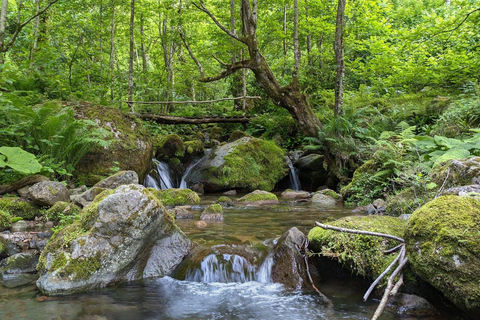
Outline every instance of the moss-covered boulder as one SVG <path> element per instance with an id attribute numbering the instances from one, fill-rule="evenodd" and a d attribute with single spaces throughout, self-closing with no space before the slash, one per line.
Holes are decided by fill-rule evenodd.
<path id="1" fill-rule="evenodd" d="M 119 109 L 105 106 L 82 104 L 75 107 L 75 114 L 77 118 L 84 119 L 88 119 L 96 122 L 98 126 L 103 128 L 112 133 L 112 139 L 116 140 L 107 148 L 99 147 L 85 155 L 76 167 L 75 176 L 81 181 L 90 186 L 102 179 L 112 174 L 112 168 L 118 167 L 123 170 L 134 170 L 137 174 L 142 182 L 151 166 L 151 160 L 153 157 L 153 143 L 149 133 L 143 126 L 141 121 L 125 112 Z"/>
<path id="2" fill-rule="evenodd" d="M 34 204 L 41 206 L 53 206 L 56 202 L 60 201 L 67 202 L 70 200 L 70 193 L 66 186 L 60 182 L 56 181 L 44 181 L 37 183 L 30 187 L 28 192 L 30 197 Z"/>
<path id="3" fill-rule="evenodd" d="M 10 214 L 0 209 L 0 231 L 2 231 L 9 228 L 11 224 L 11 218 Z"/>
<path id="4" fill-rule="evenodd" d="M 270 204 L 274 204 L 279 203 L 277 196 L 275 194 L 262 190 L 256 190 L 252 192 L 245 195 L 237 200 L 238 203 L 244 205 L 249 205 L 253 204 L 255 205 Z"/>
<path id="5" fill-rule="evenodd" d="M 203 143 L 201 140 L 190 140 L 192 141 L 187 141 L 184 143 L 185 147 L 185 158 L 192 158 L 196 156 L 203 155 L 204 152 Z"/>
<path id="6" fill-rule="evenodd" d="M 30 202 L 29 202 L 22 198 L 12 198 L 8 197 L 6 198 L 0 198 L 0 209 L 8 213 L 13 217 L 20 217 L 27 220 L 31 220 L 37 216 L 42 216 L 43 212 L 42 208 L 39 207 Z"/>
<path id="7" fill-rule="evenodd" d="M 198 183 L 202 183 L 206 192 L 214 192 L 233 189 L 242 189 L 250 191 L 260 189 L 270 191 L 274 188 L 276 183 L 287 174 L 287 165 L 284 155 L 284 151 L 278 147 L 273 142 L 249 137 L 244 137 L 232 142 L 213 148 L 212 152 L 201 161 L 196 168 L 186 179 L 189 186 Z"/>
<path id="8" fill-rule="evenodd" d="M 387 196 L 386 207 L 386 211 L 387 215 L 394 216 L 399 216 L 403 214 L 410 214 L 417 209 L 424 203 L 424 199 L 417 196 L 412 188 L 406 188 L 393 195 Z"/>
<path id="9" fill-rule="evenodd" d="M 175 188 L 160 190 L 149 188 L 150 192 L 161 201 L 163 205 L 168 206 L 196 205 L 200 203 L 200 198 L 197 193 L 189 189 L 181 189 Z"/>
<path id="10" fill-rule="evenodd" d="M 464 310 L 475 318 L 480 314 L 480 202 L 469 197 L 462 197 L 451 195 L 438 198 L 426 204 L 412 214 L 408 222 L 408 227 L 405 234 L 407 256 L 416 273 L 422 278 L 444 293 L 447 298 L 460 308 Z"/>
<path id="11" fill-rule="evenodd" d="M 155 137 L 154 141 L 155 145 L 155 157 L 156 159 L 168 162 L 169 158 L 176 158 L 181 159 L 184 155 L 186 150 L 185 145 L 181 138 L 176 134 L 171 134 L 167 135 L 163 135 Z"/>
<path id="12" fill-rule="evenodd" d="M 480 184 L 480 157 L 471 157 L 473 158 L 451 160 L 434 168 L 429 175 L 430 179 L 438 185 L 436 186 L 444 186 L 444 188 L 469 185 L 472 184 Z"/>
<path id="13" fill-rule="evenodd" d="M 222 206 L 219 204 L 214 204 L 207 206 L 201 214 L 200 219 L 200 220 L 207 221 L 223 221 L 224 219 Z"/>
<path id="14" fill-rule="evenodd" d="M 329 257 L 336 260 L 353 273 L 360 275 L 369 279 L 374 279 L 380 275 L 383 271 L 395 258 L 395 254 L 385 255 L 383 252 L 398 245 L 398 241 L 372 236 L 342 233 L 337 231 L 329 230 L 325 230 L 319 227 L 315 227 L 309 232 L 308 237 L 311 249 L 322 256 Z M 350 216 L 327 223 L 338 227 L 391 234 L 395 236 L 402 237 L 406 227 L 406 221 L 395 217 L 381 216 Z"/>
<path id="15" fill-rule="evenodd" d="M 107 190 L 100 194 L 91 205 L 83 210 L 80 219 L 55 234 L 41 254 L 37 268 L 41 275 L 37 282 L 38 288 L 46 295 L 61 295 L 85 291 L 121 282 L 169 275 L 188 253 L 192 244 L 175 224 L 171 215 L 167 214 L 162 204 L 147 189 L 140 185 L 123 185 L 114 190 Z"/>

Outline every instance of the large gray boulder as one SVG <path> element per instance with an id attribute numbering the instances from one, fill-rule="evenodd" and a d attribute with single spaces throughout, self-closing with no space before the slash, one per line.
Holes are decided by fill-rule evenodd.
<path id="1" fill-rule="evenodd" d="M 0 266 L 0 282 L 3 286 L 11 288 L 23 285 L 29 283 L 33 282 L 37 278 L 36 271 L 35 267 L 38 261 L 38 254 L 31 252 L 24 252 L 15 254 L 1 261 Z"/>
<path id="2" fill-rule="evenodd" d="M 216 147 L 207 155 L 203 159 L 186 179 L 187 185 L 193 185 L 199 183 L 203 184 L 205 192 L 215 192 L 234 189 L 240 189 L 251 191 L 258 189 L 269 191 L 273 190 L 275 184 L 287 174 L 287 165 L 284 155 L 284 151 L 278 147 L 273 142 L 250 137 L 244 137 L 232 142 Z"/>
<path id="3" fill-rule="evenodd" d="M 133 184 L 121 186 L 114 190 L 108 190 L 98 196 L 94 202 L 82 211 L 81 218 L 55 235 L 47 245 L 40 258 L 37 268 L 41 274 L 36 286 L 46 295 L 61 295 L 90 290 L 116 283 L 154 277 L 169 275 L 188 253 L 193 245 L 175 224 L 160 202 L 147 189 L 140 185 Z"/>
<path id="4" fill-rule="evenodd" d="M 135 171 L 129 170 L 125 171 L 121 171 L 102 180 L 95 184 L 93 187 L 110 189 L 114 189 L 122 185 L 133 184 L 139 184 L 139 179 L 138 175 Z"/>
<path id="5" fill-rule="evenodd" d="M 41 206 L 52 206 L 59 201 L 70 202 L 70 194 L 68 190 L 65 185 L 60 182 L 52 181 L 43 181 L 33 185 L 29 189 L 29 195 L 32 200 L 34 204 Z"/>

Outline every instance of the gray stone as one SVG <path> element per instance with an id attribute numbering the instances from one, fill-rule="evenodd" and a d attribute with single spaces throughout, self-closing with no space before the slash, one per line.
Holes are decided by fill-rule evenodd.
<path id="1" fill-rule="evenodd" d="M 36 267 L 39 258 L 37 253 L 25 252 L 23 253 L 18 253 L 3 260 L 0 264 L 0 275 L 24 274 L 27 273 L 36 273 Z"/>
<path id="2" fill-rule="evenodd" d="M 370 204 L 366 206 L 365 211 L 368 215 L 376 214 L 377 212 L 377 210 L 373 204 Z"/>
<path id="3" fill-rule="evenodd" d="M 43 181 L 33 185 L 29 189 L 29 195 L 32 200 L 36 205 L 43 206 L 52 206 L 59 201 L 70 202 L 70 194 L 67 188 L 61 182 L 49 181 Z"/>
<path id="4" fill-rule="evenodd" d="M 111 193 L 82 211 L 82 216 L 88 214 L 89 220 L 83 223 L 89 227 L 76 238 L 70 241 L 69 245 L 61 248 L 55 247 L 55 243 L 63 234 L 58 232 L 42 253 L 39 265 L 42 275 L 37 281 L 37 285 L 44 294 L 53 295 L 59 295 L 85 291 L 122 282 L 169 275 L 188 253 L 192 244 L 174 223 L 161 204 L 150 191 L 140 185 L 133 184 L 120 186 Z"/>
<path id="5" fill-rule="evenodd" d="M 28 224 L 23 220 L 19 220 L 19 221 L 12 223 L 11 228 L 10 226 L 10 230 L 13 234 L 13 232 L 22 232 L 27 230 L 28 226 Z"/>
<path id="6" fill-rule="evenodd" d="M 281 197 L 287 199 L 292 199 L 296 200 L 301 199 L 310 199 L 311 197 L 310 193 L 306 191 L 297 191 L 290 189 L 288 189 L 281 193 Z"/>
<path id="7" fill-rule="evenodd" d="M 323 206 L 335 206 L 337 201 L 331 196 L 324 194 L 320 192 L 316 192 L 312 197 L 311 202 L 316 205 Z"/>
<path id="8" fill-rule="evenodd" d="M 139 183 L 139 179 L 138 174 L 134 171 L 121 171 L 95 184 L 94 187 L 101 188 L 110 189 L 114 189 L 122 185 L 134 184 L 138 184 Z"/>
<path id="9" fill-rule="evenodd" d="M 70 196 L 71 201 L 80 206 L 81 207 L 85 207 L 89 205 L 94 199 L 95 197 L 103 191 L 106 190 L 105 188 L 93 187 L 89 189 L 88 189 L 82 193 L 77 195 L 74 195 Z"/>
<path id="10" fill-rule="evenodd" d="M 173 209 L 172 210 L 174 215 L 176 219 L 193 219 L 194 216 L 193 215 L 189 210 L 191 209 L 191 206 L 178 206 Z"/>
<path id="11" fill-rule="evenodd" d="M 435 308 L 432 304 L 425 299 L 421 297 L 415 295 L 407 294 L 398 294 L 395 298 L 394 303 L 397 308 L 396 314 L 403 318 L 406 317 L 414 317 L 418 318 L 429 317 L 434 317 L 439 315 L 438 311 Z"/>
<path id="12" fill-rule="evenodd" d="M 299 177 L 302 184 L 307 190 L 316 190 L 318 187 L 326 184 L 329 176 L 327 172 L 324 167 L 324 156 L 319 154 L 309 154 L 298 159 L 294 164 L 298 171 Z"/>
<path id="13" fill-rule="evenodd" d="M 237 191 L 234 189 L 232 190 L 230 190 L 222 193 L 224 194 L 222 195 L 231 196 L 237 195 Z"/>
<path id="14" fill-rule="evenodd" d="M 286 288 L 296 290 L 305 289 L 307 285 L 307 275 L 304 260 L 299 248 L 301 248 L 305 239 L 305 235 L 295 227 L 293 227 L 283 234 L 281 238 L 278 241 L 272 252 L 273 263 L 272 270 L 272 280 L 278 283 L 282 283 Z"/>
<path id="15" fill-rule="evenodd" d="M 372 204 L 373 204 L 374 207 L 378 209 L 378 208 L 386 206 L 386 204 L 385 200 L 379 198 L 379 199 L 374 200 Z"/>

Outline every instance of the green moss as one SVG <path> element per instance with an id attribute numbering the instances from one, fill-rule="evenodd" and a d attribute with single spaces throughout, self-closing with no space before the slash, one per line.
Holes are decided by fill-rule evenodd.
<path id="1" fill-rule="evenodd" d="M 469 197 L 451 196 L 440 197 L 426 204 L 412 214 L 408 223 L 408 228 L 405 234 L 406 245 L 408 258 L 416 272 L 425 280 L 444 293 L 451 301 L 464 310 L 480 310 L 480 202 Z"/>
<path id="2" fill-rule="evenodd" d="M 229 205 L 233 205 L 234 201 L 228 197 L 224 196 L 222 196 L 215 202 L 219 204 Z"/>
<path id="3" fill-rule="evenodd" d="M 0 198 L 0 210 L 7 212 L 12 216 L 16 216 L 21 217 L 26 220 L 33 220 L 36 216 L 40 216 L 44 213 L 42 209 L 30 203 L 25 201 L 18 198 Z"/>
<path id="4" fill-rule="evenodd" d="M 165 206 L 191 205 L 195 205 L 200 203 L 200 199 L 197 193 L 189 189 L 174 189 L 158 190 L 151 188 L 147 189 Z"/>
<path id="5" fill-rule="evenodd" d="M 185 142 L 185 150 L 188 155 L 199 155 L 203 154 L 204 150 L 203 149 L 203 145 L 202 141 L 198 140 L 192 140 L 194 141 L 189 141 Z"/>
<path id="6" fill-rule="evenodd" d="M 232 187 L 243 188 L 249 190 L 261 189 L 262 190 L 271 191 L 279 180 L 284 177 L 286 172 L 284 156 L 284 151 L 273 143 L 275 142 L 251 138 L 247 143 L 241 143 L 229 154 L 224 157 L 225 162 L 218 173 L 218 168 L 212 168 L 213 174 L 218 175 L 218 184 L 225 187 Z"/>
<path id="7" fill-rule="evenodd" d="M 368 160 L 362 165 L 356 169 L 353 175 L 352 180 L 349 184 L 342 188 L 341 188 L 340 192 L 346 202 L 352 203 L 360 205 L 365 205 L 371 203 L 375 199 L 380 197 L 378 186 L 378 182 L 373 177 L 377 171 L 378 167 L 373 160 Z"/>
<path id="8" fill-rule="evenodd" d="M 236 130 L 232 132 L 228 141 L 231 142 L 235 141 L 243 137 L 250 137 L 250 135 L 249 135 L 244 132 L 239 130 Z"/>
<path id="9" fill-rule="evenodd" d="M 202 214 L 213 214 L 218 213 L 223 214 L 223 209 L 221 205 L 219 204 L 213 204 L 206 207 Z"/>
<path id="10" fill-rule="evenodd" d="M 319 227 L 315 227 L 309 232 L 308 237 L 311 249 L 315 252 L 323 256 L 330 257 L 337 260 L 345 267 L 358 275 L 372 279 L 378 277 L 383 271 L 394 259 L 395 255 L 384 255 L 382 251 L 396 246 L 399 242 L 392 240 L 386 240 L 380 237 L 361 235 L 343 233 L 331 230 L 325 230 Z M 376 216 L 353 216 L 340 219 L 329 223 L 330 225 L 352 229 L 371 231 L 390 234 L 395 236 L 402 237 L 406 226 L 406 221 L 394 217 Z"/>
<path id="11" fill-rule="evenodd" d="M 341 195 L 330 189 L 325 189 L 318 192 L 320 193 L 329 196 L 335 199 L 335 200 L 339 200 L 343 197 Z"/>
<path id="12" fill-rule="evenodd" d="M 23 220 L 23 218 L 21 217 L 12 217 L 10 220 L 11 223 L 13 223 L 17 222 L 21 220 Z"/>
<path id="13" fill-rule="evenodd" d="M 159 136 L 155 137 L 154 142 L 154 146 L 156 151 L 155 153 L 157 159 L 162 160 L 168 161 L 169 159 L 174 157 L 178 158 L 182 158 L 185 153 L 185 145 L 180 137 L 176 134 L 172 134 L 164 136 Z"/>
<path id="14" fill-rule="evenodd" d="M 8 255 L 8 248 L 7 241 L 2 237 L 0 237 L 0 259 Z"/>
<path id="15" fill-rule="evenodd" d="M 70 259 L 67 264 L 63 267 L 63 271 L 67 274 L 71 276 L 73 280 L 83 280 L 89 278 L 92 274 L 100 269 L 102 265 L 101 262 L 101 258 L 98 254 L 98 256 L 85 258 L 80 256 L 78 259 Z"/>
<path id="16" fill-rule="evenodd" d="M 256 191 L 250 193 L 238 199 L 239 204 L 240 203 L 250 202 L 271 201 L 278 201 L 278 199 L 276 195 L 272 193 L 260 190 L 256 190 Z"/>
<path id="17" fill-rule="evenodd" d="M 79 214 L 80 212 L 80 208 L 76 205 L 65 202 L 56 202 L 51 208 L 47 210 L 45 214 L 49 221 L 58 222 L 63 219 L 67 219 L 71 217 L 73 217 Z"/>
<path id="18" fill-rule="evenodd" d="M 0 209 L 0 231 L 2 231 L 9 228 L 11 225 L 11 218 L 10 214 Z"/>

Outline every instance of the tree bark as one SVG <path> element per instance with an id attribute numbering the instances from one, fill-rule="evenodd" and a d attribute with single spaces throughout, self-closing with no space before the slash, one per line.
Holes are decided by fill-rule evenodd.
<path id="1" fill-rule="evenodd" d="M 115 0 L 112 0 L 112 11 L 111 26 L 110 35 L 111 33 L 110 42 L 110 63 L 109 61 L 110 69 L 110 97 L 112 103 L 114 100 L 114 79 L 115 63 L 114 59 L 115 55 L 115 6 Z"/>
<path id="2" fill-rule="evenodd" d="M 130 36 L 129 65 L 129 69 L 128 92 L 129 109 L 133 110 L 133 104 L 131 103 L 133 100 L 133 83 L 134 49 L 134 27 L 135 5 L 135 0 L 131 0 L 130 11 Z"/>
<path id="3" fill-rule="evenodd" d="M 6 21 L 8 10 L 8 0 L 2 0 L 1 6 L 0 9 L 0 73 L 3 69 L 4 61 L 4 55 L 5 37 Z"/>
<path id="4" fill-rule="evenodd" d="M 298 0 L 294 0 L 294 34 L 293 32 L 294 40 L 294 60 L 295 62 L 293 75 L 294 81 L 298 81 L 298 76 L 300 61 L 299 38 L 298 40 Z"/>
<path id="5" fill-rule="evenodd" d="M 29 68 L 32 69 L 34 64 L 34 57 L 38 46 L 40 29 L 40 16 L 35 17 L 34 30 L 34 38 L 31 50 L 30 51 L 29 59 L 30 61 Z M 40 0 L 36 0 L 35 2 L 36 6 L 36 13 L 37 15 L 40 10 Z"/>
<path id="6" fill-rule="evenodd" d="M 244 32 L 240 38 L 234 35 L 217 21 L 204 5 L 202 0 L 200 0 L 200 4 L 193 4 L 199 9 L 208 14 L 217 25 L 223 31 L 233 38 L 245 44 L 249 54 L 249 60 L 238 61 L 234 64 L 230 65 L 218 75 L 213 77 L 202 77 L 201 81 L 205 82 L 209 82 L 221 79 L 226 77 L 241 69 L 246 68 L 251 69 L 258 83 L 277 106 L 286 109 L 291 115 L 305 135 L 314 137 L 318 137 L 318 131 L 322 126 L 310 105 L 306 96 L 301 90 L 299 80 L 294 78 L 289 85 L 282 87 L 279 83 L 269 66 L 265 58 L 260 51 L 256 34 L 257 24 L 257 0 L 253 0 L 251 4 L 249 0 L 241 0 L 241 10 L 242 24 Z"/>
<path id="7" fill-rule="evenodd" d="M 334 47 L 337 68 L 335 86 L 335 103 L 334 116 L 336 117 L 340 115 L 342 110 L 343 102 L 344 80 L 345 70 L 344 53 L 343 34 L 343 30 L 345 11 L 346 0 L 338 0 L 337 16 L 336 21 L 336 27 Z"/>

